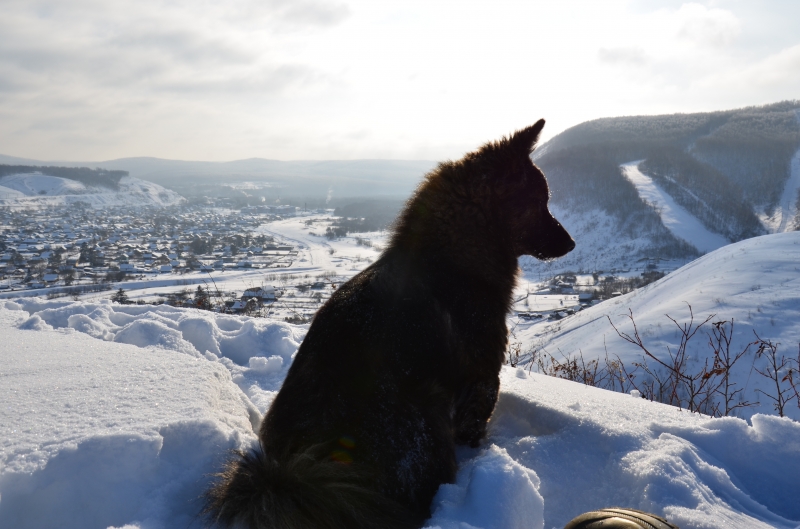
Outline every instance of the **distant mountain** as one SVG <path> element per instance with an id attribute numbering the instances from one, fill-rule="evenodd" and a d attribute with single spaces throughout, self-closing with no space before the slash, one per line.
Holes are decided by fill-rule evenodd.
<path id="1" fill-rule="evenodd" d="M 106 169 L 127 171 L 130 176 L 156 183 L 174 190 L 185 196 L 219 194 L 221 185 L 237 189 L 256 189 L 269 190 L 269 196 L 280 197 L 347 197 L 386 196 L 403 197 L 409 195 L 420 181 L 423 175 L 435 167 L 435 162 L 420 160 L 376 160 L 282 161 L 256 158 L 226 162 L 181 161 L 146 157 L 139 157 L 96 162 L 56 162 L 60 165 L 71 167 L 102 167 Z M 42 162 L 0 155 L 0 163 L 42 165 Z"/>
<path id="2" fill-rule="evenodd" d="M 29 174 L 35 173 L 58 177 L 79 182 L 87 186 L 99 186 L 114 190 L 119 190 L 119 183 L 122 178 L 129 175 L 128 171 L 114 170 L 107 170 L 98 168 L 92 169 L 85 167 L 32 166 L 28 165 L 0 165 L 0 178 L 8 175 Z"/>
<path id="3" fill-rule="evenodd" d="M 123 206 L 168 206 L 178 204 L 186 200 L 180 195 L 157 184 L 129 176 L 126 171 L 114 170 L 44 166 L 0 165 L 0 206 L 33 207 L 68 205 L 78 203 L 94 207 Z"/>
<path id="4" fill-rule="evenodd" d="M 687 259 L 698 256 L 701 252 L 669 228 L 660 205 L 648 203 L 621 166 L 635 166 L 660 191 L 669 196 L 683 213 L 695 217 L 708 232 L 723 236 L 720 240 L 732 242 L 772 232 L 798 229 L 798 203 L 800 187 L 800 101 L 788 101 L 771 105 L 708 113 L 606 118 L 586 122 L 562 132 L 535 151 L 534 159 L 547 175 L 552 191 L 552 208 L 565 218 L 565 223 L 578 239 L 578 248 L 557 266 L 582 268 L 625 266 L 644 258 L 670 258 Z M 608 245 L 625 249 L 615 257 L 608 252 Z M 531 268 L 548 267 L 529 261 Z"/>

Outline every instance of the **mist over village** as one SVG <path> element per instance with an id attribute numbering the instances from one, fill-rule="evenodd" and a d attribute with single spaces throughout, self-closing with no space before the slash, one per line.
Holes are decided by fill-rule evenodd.
<path id="1" fill-rule="evenodd" d="M 537 528 L 799 528 L 800 524 L 800 110 L 800 3 L 782 2 L 612 0 L 608 2 L 411 2 L 378 4 L 357 0 L 60 3 L 9 1 L 0 20 L 0 457 L 0 528 L 163 529 L 175 527 L 508 529 Z"/>

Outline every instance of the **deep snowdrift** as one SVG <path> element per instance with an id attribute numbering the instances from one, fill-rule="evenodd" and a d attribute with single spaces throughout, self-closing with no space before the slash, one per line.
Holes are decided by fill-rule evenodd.
<path id="1" fill-rule="evenodd" d="M 13 204 L 31 207 L 68 205 L 77 202 L 87 203 L 94 207 L 121 206 L 140 206 L 144 205 L 163 206 L 176 205 L 186 200 L 180 195 L 157 184 L 127 176 L 120 178 L 119 189 L 115 190 L 100 186 L 89 186 L 77 181 L 55 176 L 51 176 L 38 173 L 24 173 L 0 177 L 0 204 L 5 205 Z"/>
<path id="2" fill-rule="evenodd" d="M 278 388 L 306 329 L 281 323 L 159 306 L 122 306 L 114 304 L 29 300 L 0 302 L 0 395 L 4 396 L 0 410 L 0 528 L 97 528 L 129 526 L 143 528 L 201 527 L 199 495 L 229 449 L 253 444 L 255 426 Z M 460 451 L 461 468 L 456 483 L 442 486 L 432 506 L 431 525 L 444 529 L 560 527 L 579 512 L 608 505 L 625 505 L 668 515 L 684 528 L 717 527 L 795 527 L 800 519 L 800 425 L 790 420 L 756 414 L 750 424 L 740 419 L 711 419 L 632 397 L 508 368 L 503 370 L 501 396 L 484 447 Z"/>

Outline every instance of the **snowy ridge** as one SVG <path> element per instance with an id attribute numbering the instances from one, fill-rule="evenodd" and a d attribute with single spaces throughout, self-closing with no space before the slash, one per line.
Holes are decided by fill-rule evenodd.
<path id="1" fill-rule="evenodd" d="M 87 203 L 93 207 L 150 205 L 155 206 L 168 206 L 178 204 L 186 200 L 179 195 L 156 184 L 128 176 L 122 177 L 119 182 L 119 190 L 114 190 L 100 186 L 89 186 L 77 181 L 55 176 L 51 176 L 39 173 L 25 173 L 0 177 L 0 205 L 10 205 L 35 207 L 69 205 L 78 202 Z"/>
<path id="2" fill-rule="evenodd" d="M 284 377 L 306 328 L 282 323 L 171 307 L 21 299 L 0 302 L 0 326 L 4 339 L 0 354 L 0 393 L 4 398 L 0 413 L 0 526 L 24 529 L 42 527 L 155 529 L 198 526 L 198 497 L 230 448 L 245 448 L 256 440 L 253 432 Z M 737 418 L 713 419 L 624 395 L 508 368 L 502 371 L 501 395 L 482 448 L 459 451 L 460 469 L 455 483 L 442 486 L 433 503 L 429 527 L 448 529 L 519 529 L 560 527 L 576 514 L 601 506 L 623 505 L 666 514 L 683 528 L 794 528 L 800 521 L 800 507 L 794 499 L 800 494 L 800 424 L 787 419 L 755 414 L 749 423 Z"/>
<path id="3" fill-rule="evenodd" d="M 684 208 L 675 202 L 671 196 L 659 187 L 651 178 L 640 171 L 639 166 L 641 160 L 623 164 L 620 166 L 625 177 L 635 185 L 640 197 L 653 206 L 658 212 L 665 226 L 676 236 L 691 244 L 701 252 L 706 253 L 731 243 L 724 237 L 710 231 L 695 217 Z"/>

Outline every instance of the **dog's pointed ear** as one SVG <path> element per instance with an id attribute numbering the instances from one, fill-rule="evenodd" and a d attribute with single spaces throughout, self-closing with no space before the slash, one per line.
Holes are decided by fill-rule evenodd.
<path id="1" fill-rule="evenodd" d="M 538 141 L 541 132 L 545 124 L 545 119 L 541 119 L 534 124 L 534 125 L 518 131 L 511 137 L 511 143 L 514 149 L 518 151 L 522 151 L 529 155 L 532 152 Z"/>

